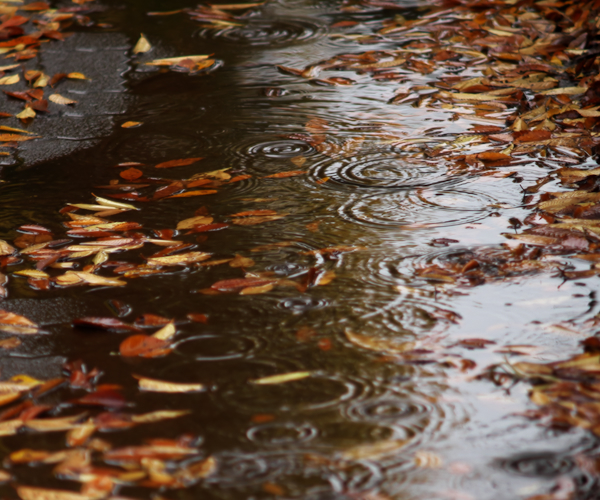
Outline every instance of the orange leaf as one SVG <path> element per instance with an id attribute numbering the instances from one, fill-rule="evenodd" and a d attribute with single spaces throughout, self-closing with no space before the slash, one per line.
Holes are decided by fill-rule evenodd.
<path id="1" fill-rule="evenodd" d="M 120 171 L 120 175 L 123 179 L 130 180 L 134 180 L 138 179 L 143 176 L 143 172 L 140 170 L 132 167 L 128 169 L 121 172 Z"/>
<path id="2" fill-rule="evenodd" d="M 148 358 L 163 356 L 171 352 L 170 344 L 166 341 L 150 336 L 141 334 L 131 336 L 123 341 L 120 346 L 120 352 L 122 356 L 131 357 L 138 356 Z"/>
<path id="3" fill-rule="evenodd" d="M 169 161 L 158 164 L 155 168 L 171 168 L 181 166 L 185 166 L 190 165 L 202 159 L 201 157 L 196 157 L 198 158 L 193 158 L 174 160 Z"/>

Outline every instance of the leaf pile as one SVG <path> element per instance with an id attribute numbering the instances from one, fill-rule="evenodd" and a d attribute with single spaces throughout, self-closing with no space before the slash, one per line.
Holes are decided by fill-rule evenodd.
<path id="1" fill-rule="evenodd" d="M 55 498 L 60 500 L 75 498 L 106 498 L 124 486 L 177 489 L 187 487 L 207 477 L 215 471 L 217 464 L 215 459 L 204 454 L 194 436 L 184 435 L 177 439 L 152 439 L 141 445 L 116 448 L 108 440 L 97 433 L 125 431 L 139 425 L 156 423 L 188 415 L 190 410 L 161 410 L 138 415 L 124 410 L 132 404 L 127 402 L 119 385 L 97 383 L 102 374 L 98 369 L 89 370 L 81 361 L 64 364 L 65 377 L 46 381 L 37 380 L 25 375 L 19 375 L 0 383 L 0 436 L 10 436 L 18 434 L 65 433 L 65 448 L 60 450 L 24 449 L 12 451 L 8 456 L 0 473 L 0 482 L 12 481 L 20 497 L 24 499 Z M 81 493 L 20 485 L 18 478 L 31 465 L 51 465 L 56 479 L 81 482 Z M 187 384 L 172 384 L 168 392 L 191 392 Z M 164 389 L 159 380 L 154 390 Z"/>

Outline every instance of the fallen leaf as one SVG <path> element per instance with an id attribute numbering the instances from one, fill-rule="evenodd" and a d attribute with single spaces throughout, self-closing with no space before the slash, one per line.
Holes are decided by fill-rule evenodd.
<path id="1" fill-rule="evenodd" d="M 134 375 L 134 376 L 138 381 L 140 390 L 152 392 L 173 393 L 181 393 L 198 392 L 204 390 L 204 385 L 197 383 L 175 383 L 158 380 Z"/>
<path id="2" fill-rule="evenodd" d="M 16 486 L 17 493 L 22 500 L 90 500 L 89 496 L 68 491 L 25 486 Z"/>
<path id="3" fill-rule="evenodd" d="M 293 372 L 271 376 L 253 380 L 251 382 L 258 385 L 272 385 L 290 382 L 300 380 L 311 376 L 312 372 L 307 371 Z"/>
<path id="4" fill-rule="evenodd" d="M 133 54 L 145 53 L 151 50 L 152 47 L 145 36 L 142 33 L 140 37 L 133 49 Z"/>
<path id="5" fill-rule="evenodd" d="M 51 94 L 48 99 L 52 102 L 61 105 L 70 105 L 75 104 L 78 102 L 77 101 L 61 96 L 63 95 L 57 94 Z"/>
<path id="6" fill-rule="evenodd" d="M 295 171 L 291 171 L 281 172 L 269 175 L 264 177 L 265 178 L 284 178 L 296 176 L 306 174 L 307 172 L 305 171 L 297 170 Z"/>
<path id="7" fill-rule="evenodd" d="M 147 335 L 140 334 L 131 336 L 124 340 L 120 345 L 120 352 L 122 356 L 129 357 L 133 357 L 137 356 L 149 358 L 163 356 L 171 352 L 172 349 L 169 342 Z"/>
<path id="8" fill-rule="evenodd" d="M 139 126 L 142 125 L 142 122 L 132 121 L 127 121 L 120 126 L 123 128 L 134 128 Z"/>
<path id="9" fill-rule="evenodd" d="M 181 230 L 194 228 L 196 226 L 207 225 L 212 223 L 214 219 L 212 217 L 199 215 L 195 217 L 190 218 L 180 221 L 177 225 L 177 230 Z"/>
<path id="10" fill-rule="evenodd" d="M 174 160 L 169 161 L 157 164 L 154 168 L 170 168 L 190 165 L 199 161 L 203 159 L 200 157 L 196 157 L 198 158 L 193 158 Z"/>

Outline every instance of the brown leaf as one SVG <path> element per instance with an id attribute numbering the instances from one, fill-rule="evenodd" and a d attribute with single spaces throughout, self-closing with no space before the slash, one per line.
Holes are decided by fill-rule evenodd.
<path id="1" fill-rule="evenodd" d="M 208 225 L 212 223 L 214 219 L 212 217 L 200 215 L 195 217 L 190 218 L 183 220 L 177 224 L 177 230 L 190 229 L 196 226 Z"/>
<path id="2" fill-rule="evenodd" d="M 200 157 L 196 157 L 198 158 L 193 158 L 174 160 L 169 161 L 161 163 L 156 165 L 155 168 L 170 168 L 190 165 L 199 161 L 203 159 Z"/>
<path id="3" fill-rule="evenodd" d="M 244 288 L 251 287 L 255 287 L 270 284 L 276 280 L 272 280 L 260 278 L 242 278 L 238 279 L 225 280 L 214 283 L 211 287 L 212 289 L 222 291 L 235 291 L 240 290 Z"/>
<path id="4" fill-rule="evenodd" d="M 274 174 L 273 174 L 263 177 L 264 178 L 284 178 L 301 175 L 308 173 L 305 171 L 296 170 L 294 171 L 281 172 Z"/>
<path id="5" fill-rule="evenodd" d="M 264 210 L 255 210 L 240 212 L 231 215 L 231 217 L 235 217 L 256 216 L 260 216 L 277 215 L 277 212 L 272 210 L 262 209 Z"/>
<path id="6" fill-rule="evenodd" d="M 530 130 L 532 131 L 514 132 L 515 139 L 515 143 L 519 143 L 536 142 L 547 140 L 551 138 L 552 132 L 545 130 Z"/>

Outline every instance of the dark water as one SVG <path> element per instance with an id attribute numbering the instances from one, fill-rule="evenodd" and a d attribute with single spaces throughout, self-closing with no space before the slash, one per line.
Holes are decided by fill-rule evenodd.
<path id="1" fill-rule="evenodd" d="M 187 433 L 203 437 L 202 451 L 217 458 L 218 470 L 206 480 L 181 490 L 163 492 L 165 498 L 247 499 L 251 498 L 508 500 L 546 493 L 562 476 L 576 478 L 583 494 L 592 486 L 572 458 L 594 447 L 581 430 L 554 434 L 517 414 L 531 408 L 524 385 L 507 393 L 447 364 L 464 358 L 476 361 L 478 369 L 505 359 L 494 347 L 475 352 L 452 346 L 461 338 L 484 337 L 500 345 L 536 345 L 527 360 L 553 360 L 577 351 L 578 335 L 552 326 L 562 321 L 593 316 L 590 285 L 563 284 L 546 274 L 449 292 L 413 277 L 416 267 L 452 257 L 456 251 L 503 242 L 510 217 L 522 217 L 520 184 L 510 179 L 460 178 L 448 175 L 443 164 L 419 159 L 420 139 L 450 142 L 473 123 L 466 120 L 450 121 L 448 113 L 388 103 L 398 85 L 341 73 L 360 82 L 352 87 L 325 87 L 277 71 L 276 64 L 298 68 L 340 54 L 394 48 L 390 41 L 363 46 L 348 38 L 332 37 L 332 22 L 353 18 L 363 23 L 347 33 L 367 32 L 389 13 L 380 9 L 341 15 L 337 2 L 290 0 L 268 2 L 243 29 L 204 29 L 184 13 L 167 17 L 148 17 L 147 12 L 195 6 L 189 1 L 106 2 L 107 9 L 94 15 L 94 20 L 114 27 L 82 30 L 93 41 L 93 35 L 125 37 L 127 48 L 114 48 L 127 63 L 105 63 L 99 46 L 88 55 L 98 59 L 98 73 L 111 76 L 119 106 L 108 112 L 99 104 L 96 115 L 109 118 L 113 128 L 99 130 L 74 152 L 49 159 L 4 168 L 0 190 L 2 238 L 12 241 L 20 224 L 36 222 L 64 235 L 63 216 L 57 212 L 67 203 L 91 203 L 96 188 L 117 177 L 116 163 L 139 162 L 150 165 L 177 158 L 205 157 L 200 163 L 163 172 L 167 178 L 190 178 L 194 173 L 230 168 L 232 175 L 253 175 L 210 196 L 143 204 L 131 218 L 148 230 L 173 228 L 203 205 L 217 221 L 241 211 L 267 209 L 288 215 L 280 220 L 208 233 L 206 241 L 182 238 L 220 259 L 240 254 L 256 261 L 251 270 L 299 281 L 315 266 L 336 273 L 332 283 L 301 290 L 282 286 L 262 295 L 206 295 L 195 292 L 221 280 L 244 277 L 242 270 L 226 266 L 180 268 L 168 273 L 129 280 L 126 287 L 31 290 L 23 280 L 12 279 L 5 307 L 41 323 L 49 334 L 24 338 L 22 347 L 2 354 L 2 377 L 23 373 L 46 379 L 58 375 L 63 361 L 77 359 L 104 372 L 102 382 L 122 384 L 137 413 L 163 409 L 191 409 L 189 417 L 101 436 L 114 445 L 137 444 L 150 437 L 171 438 Z M 83 315 L 111 316 L 110 300 L 119 300 L 131 307 L 126 322 L 148 312 L 179 321 L 176 350 L 162 359 L 124 358 L 115 354 L 124 335 L 73 329 L 70 321 Z M 138 63 L 154 58 L 213 53 L 223 65 L 212 73 L 194 75 L 150 69 Z M 201 393 L 169 395 L 139 392 L 132 374 L 176 382 L 200 382 L 207 388 Z M 349 342 L 346 331 L 386 340 L 416 343 L 414 359 L 361 348 Z M 332 143 L 359 145 L 344 155 L 326 155 L 301 139 L 308 121 L 317 119 L 326 122 L 325 134 Z M 73 489 L 78 483 L 53 480 L 50 466 L 14 468 L 19 483 Z M 24 447 L 62 449 L 64 435 L 3 437 L 2 454 Z M 277 385 L 257 385 L 249 382 L 269 375 L 310 370 L 310 377 Z M 130 50 L 142 31 L 155 47 L 151 53 L 133 58 Z M 123 486 L 119 493 L 134 498 L 151 498 L 153 489 Z M 355 247 L 354 251 L 322 256 L 309 252 L 335 246 Z M 534 163 L 520 166 L 522 179 L 536 179 L 540 167 Z M 263 179 L 268 175 L 298 169 L 309 174 L 280 179 Z M 208 324 L 185 322 L 187 313 L 206 313 Z M 404 16 L 417 17 L 419 2 L 405 2 Z M 430 245 L 438 237 L 459 241 L 447 248 Z M 140 127 L 124 130 L 118 125 L 129 120 L 144 122 Z M 17 498 L 7 485 L 1 489 L 5 498 Z M 306 159 L 301 168 L 291 161 L 299 156 Z M 135 261 L 139 252 L 133 249 L 126 260 Z"/>

